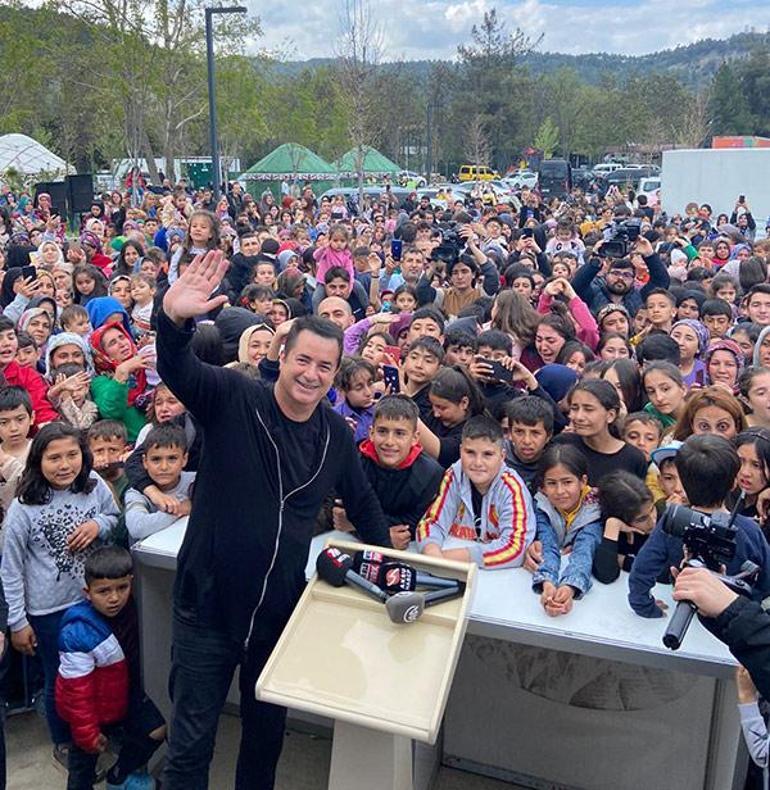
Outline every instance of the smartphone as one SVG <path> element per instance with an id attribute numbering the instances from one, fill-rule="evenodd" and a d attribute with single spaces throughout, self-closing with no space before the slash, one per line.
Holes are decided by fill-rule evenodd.
<path id="1" fill-rule="evenodd" d="M 532 228 L 524 228 L 521 233 L 521 237 L 524 238 L 532 238 L 534 235 L 534 229 Z"/>
<path id="2" fill-rule="evenodd" d="M 745 203 L 745 195 L 739 195 L 738 202 L 741 204 Z"/>
<path id="3" fill-rule="evenodd" d="M 383 365 L 383 376 L 385 384 L 390 388 L 391 395 L 400 392 L 400 387 L 399 372 L 397 367 L 388 365 Z"/>
<path id="4" fill-rule="evenodd" d="M 399 346 L 393 345 L 387 345 L 384 349 L 384 353 L 391 357 L 395 360 L 400 361 L 401 359 L 401 350 Z"/>
<path id="5" fill-rule="evenodd" d="M 391 255 L 394 261 L 401 261 L 403 243 L 401 239 L 393 239 L 391 242 Z"/>
<path id="6" fill-rule="evenodd" d="M 480 356 L 475 357 L 476 362 L 489 366 L 491 369 L 490 378 L 504 382 L 511 383 L 513 379 L 513 373 L 503 366 L 502 364 L 491 359 Z"/>
<path id="7" fill-rule="evenodd" d="M 37 279 L 37 270 L 35 266 L 30 265 L 21 267 L 22 278 L 27 279 Z"/>

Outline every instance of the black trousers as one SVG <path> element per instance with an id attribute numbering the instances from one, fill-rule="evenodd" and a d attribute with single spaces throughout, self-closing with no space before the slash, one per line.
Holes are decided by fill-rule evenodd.
<path id="1" fill-rule="evenodd" d="M 286 708 L 256 701 L 255 684 L 276 642 L 252 640 L 245 656 L 243 644 L 224 634 L 187 621 L 175 616 L 173 626 L 172 667 L 170 681 L 170 690 L 173 706 L 167 760 L 162 782 L 163 790 L 207 790 L 209 768 L 213 753 L 218 722 L 236 667 L 240 666 L 241 723 L 242 730 L 235 785 L 236 790 L 272 790 L 284 736 Z"/>
<path id="2" fill-rule="evenodd" d="M 165 723 L 163 716 L 150 698 L 144 695 L 132 699 L 126 718 L 117 724 L 104 726 L 103 731 L 106 736 L 117 735 L 122 739 L 122 745 L 117 763 L 110 770 L 109 778 L 115 777 L 115 783 L 122 783 L 128 775 L 146 764 L 152 755 L 161 746 L 162 740 L 150 739 L 149 734 L 162 727 Z M 68 777 L 67 790 L 92 790 L 98 754 L 84 751 L 73 743 L 70 748 L 68 759 Z"/>

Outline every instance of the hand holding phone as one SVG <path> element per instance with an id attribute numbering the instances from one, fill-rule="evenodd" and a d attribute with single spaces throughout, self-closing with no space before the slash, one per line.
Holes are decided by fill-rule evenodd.
<path id="1" fill-rule="evenodd" d="M 390 365 L 383 365 L 383 379 L 386 385 L 389 390 L 390 394 L 396 394 L 400 392 L 400 384 L 399 371 L 397 367 Z"/>
<path id="2" fill-rule="evenodd" d="M 400 261 L 402 255 L 403 243 L 401 239 L 393 239 L 391 242 L 391 257 L 396 261 Z"/>

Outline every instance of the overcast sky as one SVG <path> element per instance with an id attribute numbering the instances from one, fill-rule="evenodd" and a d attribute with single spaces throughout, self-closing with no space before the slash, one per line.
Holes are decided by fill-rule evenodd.
<path id="1" fill-rule="evenodd" d="M 762 33 L 770 29 L 770 4 L 765 0 L 652 0 L 642 3 L 637 0 L 523 0 L 516 2 L 484 0 L 373 0 L 371 7 L 382 28 L 385 45 L 384 60 L 453 58 L 457 45 L 467 40 L 471 26 L 482 18 L 484 11 L 494 7 L 512 31 L 518 26 L 532 38 L 544 34 L 541 50 L 575 54 L 599 51 L 635 55 L 671 48 L 706 38 L 723 38 L 752 28 Z M 264 34 L 258 43 L 262 48 L 283 50 L 291 60 L 333 56 L 335 39 L 340 27 L 339 16 L 342 0 L 306 3 L 259 3 L 249 0 L 249 6 L 261 18 Z"/>

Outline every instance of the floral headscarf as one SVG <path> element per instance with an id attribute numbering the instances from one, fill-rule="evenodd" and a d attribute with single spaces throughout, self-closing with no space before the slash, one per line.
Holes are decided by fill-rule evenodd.
<path id="1" fill-rule="evenodd" d="M 93 356 L 94 366 L 98 374 L 113 375 L 119 363 L 114 362 L 104 351 L 102 347 L 104 334 L 111 329 L 118 329 L 130 342 L 132 350 L 132 356 L 137 354 L 137 349 L 133 340 L 121 322 L 117 321 L 105 324 L 94 331 L 89 338 Z M 131 374 L 128 380 L 129 391 L 128 396 L 128 405 L 133 407 L 137 398 L 145 392 L 147 385 L 147 379 L 146 372 L 141 369 Z"/>

